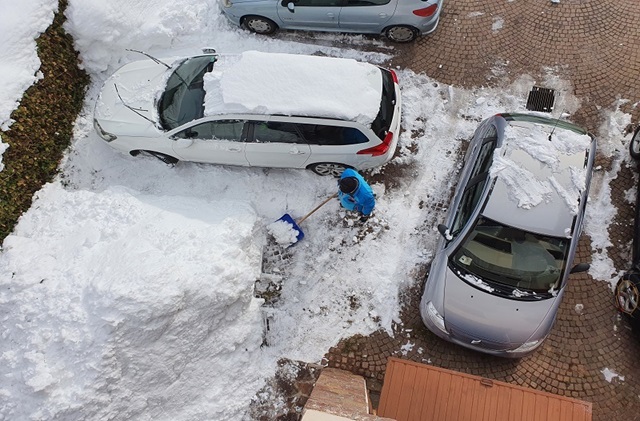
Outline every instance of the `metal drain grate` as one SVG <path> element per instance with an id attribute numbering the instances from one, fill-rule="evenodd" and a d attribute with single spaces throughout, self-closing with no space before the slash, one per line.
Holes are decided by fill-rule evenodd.
<path id="1" fill-rule="evenodd" d="M 534 86 L 530 92 L 528 96 L 526 107 L 527 110 L 535 111 L 548 112 L 552 112 L 555 99 L 555 93 L 553 89 L 543 88 Z"/>

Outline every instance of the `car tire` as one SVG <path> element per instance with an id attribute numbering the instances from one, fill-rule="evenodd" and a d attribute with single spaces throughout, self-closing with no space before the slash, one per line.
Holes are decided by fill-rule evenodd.
<path id="1" fill-rule="evenodd" d="M 392 26 L 386 29 L 384 33 L 385 35 L 390 41 L 398 43 L 407 43 L 413 41 L 417 38 L 419 34 L 418 30 L 410 26 L 402 25 L 398 25 L 396 26 Z"/>
<path id="2" fill-rule="evenodd" d="M 350 168 L 349 166 L 343 164 L 335 163 L 317 163 L 308 166 L 307 168 L 319 175 L 323 176 L 327 176 L 340 177 L 345 169 Z"/>
<path id="3" fill-rule="evenodd" d="M 179 160 L 172 156 L 162 153 L 153 151 L 145 150 L 137 150 L 129 152 L 133 156 L 137 156 L 141 154 L 151 156 L 156 158 L 168 165 L 175 165 Z"/>
<path id="4" fill-rule="evenodd" d="M 618 310 L 627 315 L 631 318 L 640 320 L 640 274 L 634 273 L 627 273 L 618 282 L 615 289 L 615 300 Z"/>
<path id="5" fill-rule="evenodd" d="M 250 15 L 243 19 L 243 26 L 251 32 L 266 35 L 274 33 L 278 28 L 276 24 L 270 19 L 259 16 Z"/>
<path id="6" fill-rule="evenodd" d="M 632 158 L 636 160 L 640 160 L 640 124 L 635 130 L 632 138 L 629 144 L 629 152 Z"/>

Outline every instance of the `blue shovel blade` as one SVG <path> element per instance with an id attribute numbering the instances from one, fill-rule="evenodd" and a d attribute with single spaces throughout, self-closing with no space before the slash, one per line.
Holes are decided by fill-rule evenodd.
<path id="1" fill-rule="evenodd" d="M 288 214 L 284 214 L 281 218 L 277 219 L 280 221 L 283 221 L 291 224 L 296 231 L 297 231 L 296 242 L 292 243 L 292 245 L 296 243 L 304 238 L 304 233 L 301 228 L 300 228 L 292 217 Z"/>

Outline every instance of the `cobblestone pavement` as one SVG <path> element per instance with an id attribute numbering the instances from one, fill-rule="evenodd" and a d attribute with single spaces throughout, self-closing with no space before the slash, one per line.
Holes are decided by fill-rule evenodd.
<path id="1" fill-rule="evenodd" d="M 640 98 L 640 0 L 562 0 L 556 5 L 547 0 L 445 0 L 440 26 L 434 33 L 411 44 L 396 47 L 396 56 L 392 64 L 425 73 L 443 83 L 467 87 L 496 85 L 501 79 L 514 79 L 523 74 L 541 79 L 549 68 L 573 85 L 573 94 L 581 100 L 581 107 L 571 119 L 596 133 L 601 123 L 601 109 L 610 109 L 619 98 L 631 100 L 621 110 L 632 114 L 634 123 L 640 122 L 640 110 L 631 108 Z M 556 323 L 548 340 L 532 355 L 519 360 L 502 359 L 472 352 L 439 339 L 425 328 L 417 310 L 423 280 L 417 279 L 413 290 L 407 292 L 402 320 L 393 337 L 381 331 L 366 337 L 354 337 L 343 341 L 327 353 L 324 363 L 365 376 L 374 398 L 380 389 L 388 356 L 396 356 L 593 402 L 593 420 L 640 420 L 640 339 L 614 309 L 613 296 L 608 283 L 591 279 L 586 273 L 572 276 Z M 611 184 L 612 199 L 619 211 L 609 230 L 613 245 L 608 252 L 618 270 L 625 270 L 629 264 L 633 212 L 630 204 L 624 200 L 625 193 L 635 182 L 636 169 L 625 164 Z M 592 252 L 589 237 L 582 236 L 576 262 L 590 262 Z M 622 376 L 607 382 L 603 371 L 606 367 Z M 606 159 L 600 158 L 599 164 L 608 169 Z M 410 351 L 401 347 L 409 343 L 415 344 Z M 496 76 L 495 68 L 500 68 L 502 73 Z"/>

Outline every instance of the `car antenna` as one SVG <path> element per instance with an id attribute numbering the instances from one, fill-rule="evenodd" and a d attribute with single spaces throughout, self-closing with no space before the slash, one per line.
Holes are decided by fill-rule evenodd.
<path id="1" fill-rule="evenodd" d="M 141 113 L 139 112 L 142 111 L 147 111 L 149 110 L 140 109 L 136 109 L 133 107 L 125 103 L 119 92 L 118 88 L 116 84 L 114 84 L 115 90 L 119 98 L 125 107 L 126 107 L 143 118 L 155 125 L 156 123 Z"/>
<path id="2" fill-rule="evenodd" d="M 565 110 L 563 109 L 562 111 L 556 120 L 556 121 L 550 134 L 549 133 L 548 141 L 550 141 L 552 140 L 552 136 L 559 121 L 560 121 L 560 117 L 561 117 Z"/>
<path id="3" fill-rule="evenodd" d="M 137 50 L 133 49 L 126 49 L 127 51 L 136 52 L 146 56 L 158 64 L 162 64 L 163 65 L 169 69 L 171 69 L 171 67 L 167 64 L 154 57 L 149 54 L 142 51 Z"/>

